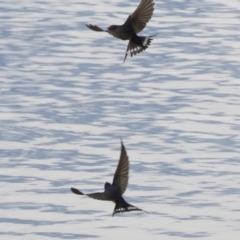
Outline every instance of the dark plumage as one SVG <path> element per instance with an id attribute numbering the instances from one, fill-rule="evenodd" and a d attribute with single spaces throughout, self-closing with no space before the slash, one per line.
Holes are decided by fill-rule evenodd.
<path id="1" fill-rule="evenodd" d="M 107 30 L 104 30 L 99 27 L 95 25 L 87 24 L 89 25 L 85 25 L 92 30 L 97 31 L 102 31 L 107 32 L 113 36 L 122 40 L 129 40 L 124 60 L 125 63 L 125 61 L 129 51 L 131 56 L 131 57 L 147 49 L 150 44 L 151 44 L 152 38 L 154 35 L 146 37 L 140 36 L 137 35 L 137 33 L 141 32 L 145 27 L 148 22 L 151 18 L 153 14 L 154 8 L 154 4 L 153 0 L 141 0 L 140 4 L 139 5 L 135 11 L 130 15 L 129 16 L 123 25 L 112 25 L 107 28 Z"/>
<path id="2" fill-rule="evenodd" d="M 87 194 L 82 193 L 81 191 L 75 188 L 71 188 L 72 192 L 78 195 L 85 195 L 91 198 L 93 198 L 99 200 L 112 201 L 115 203 L 115 207 L 112 216 L 117 213 L 123 212 L 136 211 L 144 211 L 126 202 L 122 196 L 127 188 L 129 176 L 129 162 L 126 150 L 123 144 L 123 142 L 121 142 L 121 152 L 119 162 L 116 170 L 114 176 L 112 184 L 107 182 L 105 183 L 104 188 L 104 192 L 100 192 Z"/>

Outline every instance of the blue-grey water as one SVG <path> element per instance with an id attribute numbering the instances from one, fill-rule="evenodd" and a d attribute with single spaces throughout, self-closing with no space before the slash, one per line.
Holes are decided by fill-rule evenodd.
<path id="1" fill-rule="evenodd" d="M 240 235 L 240 65 L 240 0 L 234 0 L 181 0 L 177 1 L 157 0 L 153 17 L 140 35 L 157 35 L 147 50 L 123 63 L 127 42 L 116 39 L 106 33 L 94 32 L 85 27 L 86 22 L 105 28 L 113 24 L 122 24 L 130 13 L 134 11 L 140 0 L 89 1 L 77 0 L 62 1 L 58 0 L 31 1 L 2 0 L 0 6 L 0 239 L 44 240 L 49 239 L 196 239 L 223 240 L 238 239 Z M 102 191 L 105 181 L 111 182 L 119 159 L 121 138 L 124 142 L 130 159 L 130 176 L 128 188 L 124 195 L 127 201 L 147 211 L 119 214 L 111 217 L 114 206 L 111 202 L 98 201 L 82 196 L 72 195 L 69 187 L 76 187 L 86 193 Z"/>

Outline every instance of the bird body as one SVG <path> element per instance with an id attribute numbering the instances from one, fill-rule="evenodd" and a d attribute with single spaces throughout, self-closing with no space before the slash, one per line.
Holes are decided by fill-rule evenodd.
<path id="1" fill-rule="evenodd" d="M 119 25 L 111 25 L 111 26 L 107 28 L 109 29 L 107 31 L 108 33 L 116 38 L 123 40 L 130 40 L 133 36 L 137 36 L 136 35 L 134 32 L 134 31 L 131 26 Z"/>
<path id="2" fill-rule="evenodd" d="M 116 202 L 119 197 L 121 197 L 121 195 L 117 188 L 115 187 L 111 184 L 107 182 L 105 184 L 105 194 L 106 194 L 111 197 L 112 201 L 115 202 Z"/>
<path id="3" fill-rule="evenodd" d="M 143 30 L 148 22 L 151 18 L 154 10 L 154 4 L 153 0 L 141 0 L 140 4 L 139 5 L 135 11 L 130 15 L 129 16 L 123 25 L 112 25 L 107 28 L 107 30 L 104 30 L 95 25 L 87 24 L 89 25 L 85 25 L 92 30 L 97 31 L 103 31 L 108 32 L 108 33 L 116 38 L 123 40 L 129 40 L 124 60 L 125 63 L 125 61 L 129 51 L 131 56 L 131 57 L 147 49 L 150 44 L 151 44 L 152 38 L 155 35 L 147 37 L 139 36 L 136 34 Z"/>
<path id="4" fill-rule="evenodd" d="M 91 198 L 93 198 L 99 200 L 111 201 L 115 203 L 115 207 L 112 216 L 117 213 L 123 212 L 136 211 L 142 211 L 142 209 L 140 209 L 126 202 L 122 196 L 127 188 L 129 175 L 129 163 L 127 154 L 124 146 L 122 142 L 121 143 L 121 152 L 119 162 L 113 178 L 113 183 L 106 182 L 104 186 L 104 192 L 100 192 L 87 194 L 82 193 L 81 191 L 75 188 L 71 188 L 72 192 L 78 195 L 85 195 Z"/>

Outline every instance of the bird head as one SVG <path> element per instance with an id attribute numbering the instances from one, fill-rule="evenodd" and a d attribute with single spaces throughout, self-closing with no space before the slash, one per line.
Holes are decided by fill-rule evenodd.
<path id="1" fill-rule="evenodd" d="M 104 186 L 105 189 L 111 186 L 112 185 L 108 182 L 106 182 Z"/>

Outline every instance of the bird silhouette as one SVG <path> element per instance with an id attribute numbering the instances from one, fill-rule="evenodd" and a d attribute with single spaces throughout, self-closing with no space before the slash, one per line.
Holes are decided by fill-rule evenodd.
<path id="1" fill-rule="evenodd" d="M 95 25 L 87 24 L 86 26 L 90 29 L 94 31 L 103 32 L 107 32 L 116 38 L 123 40 L 129 40 L 128 46 L 127 47 L 125 56 L 124 61 L 124 63 L 127 57 L 129 51 L 131 56 L 131 57 L 147 49 L 153 39 L 151 38 L 155 36 L 155 35 L 145 37 L 143 36 L 138 36 L 137 33 L 141 32 L 145 27 L 148 22 L 151 18 L 153 14 L 154 8 L 154 4 L 153 0 L 141 0 L 140 4 L 139 5 L 134 12 L 130 15 L 129 15 L 127 19 L 123 25 L 112 25 L 107 28 L 107 30 L 105 30 Z"/>
<path id="2" fill-rule="evenodd" d="M 79 190 L 75 188 L 71 188 L 71 190 L 74 194 L 81 195 L 85 195 L 91 198 L 99 200 L 111 201 L 115 203 L 115 207 L 112 216 L 117 213 L 133 211 L 143 211 L 143 210 L 132 205 L 126 202 L 122 196 L 127 188 L 129 176 L 129 161 L 126 150 L 124 146 L 122 140 L 121 143 L 121 152 L 120 157 L 117 168 L 115 172 L 112 184 L 108 182 L 105 183 L 104 188 L 104 192 L 99 192 L 87 194 L 85 194 Z"/>

